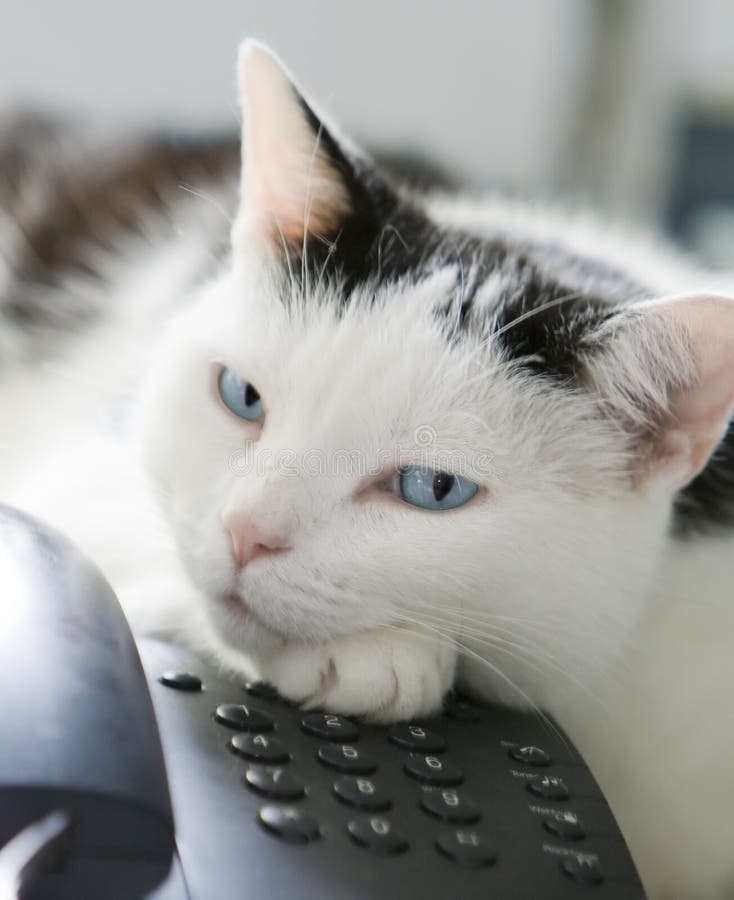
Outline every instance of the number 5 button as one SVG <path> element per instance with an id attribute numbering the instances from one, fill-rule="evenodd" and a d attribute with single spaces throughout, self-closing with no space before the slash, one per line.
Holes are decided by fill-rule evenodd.
<path id="1" fill-rule="evenodd" d="M 429 755 L 424 756 L 419 754 L 411 753 L 404 765 L 404 771 L 411 777 L 419 781 L 440 786 L 453 786 L 461 784 L 464 779 L 462 771 L 454 764 L 438 757 Z"/>
<path id="2" fill-rule="evenodd" d="M 320 747 L 317 752 L 317 758 L 323 765 L 339 771 L 357 774 L 370 774 L 376 771 L 377 767 L 375 760 L 351 745 L 343 744 L 328 743 Z"/>

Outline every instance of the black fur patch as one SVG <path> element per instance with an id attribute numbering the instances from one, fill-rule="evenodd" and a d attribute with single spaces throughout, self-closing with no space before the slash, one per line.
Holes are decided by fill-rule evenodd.
<path id="1" fill-rule="evenodd" d="M 734 528 L 734 426 L 730 426 L 728 433 L 715 452 L 705 469 L 685 488 L 681 491 L 676 499 L 673 524 L 674 532 L 682 538 L 708 532 L 726 530 Z"/>

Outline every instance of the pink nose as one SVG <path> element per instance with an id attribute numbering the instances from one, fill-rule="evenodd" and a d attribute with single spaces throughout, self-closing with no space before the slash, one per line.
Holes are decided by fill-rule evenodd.
<path id="1" fill-rule="evenodd" d="M 245 518 L 240 518 L 236 516 L 226 516 L 224 520 L 224 524 L 230 536 L 233 560 L 238 571 L 242 569 L 256 557 L 290 549 L 284 534 L 268 527 L 259 525 Z"/>

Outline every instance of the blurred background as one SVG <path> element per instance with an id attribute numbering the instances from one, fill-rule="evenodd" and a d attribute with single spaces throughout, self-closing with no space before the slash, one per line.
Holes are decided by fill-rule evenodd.
<path id="1" fill-rule="evenodd" d="M 0 105 L 85 115 L 98 121 L 196 132 L 237 128 L 234 65 L 236 43 L 249 34 L 265 40 L 282 56 L 303 85 L 345 129 L 369 147 L 396 157 L 407 155 L 442 173 L 448 181 L 588 204 L 624 219 L 661 226 L 712 264 L 734 267 L 734 0 L 423 0 L 374 0 L 356 5 L 339 0 L 129 0 L 117 4 L 88 0 L 5 0 L 0 38 Z"/>

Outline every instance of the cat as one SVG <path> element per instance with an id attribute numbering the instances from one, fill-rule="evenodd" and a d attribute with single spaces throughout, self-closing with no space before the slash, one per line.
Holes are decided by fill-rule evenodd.
<path id="1" fill-rule="evenodd" d="M 383 722 L 431 714 L 455 683 L 485 699 L 548 712 L 580 747 L 613 806 L 651 898 L 734 897 L 729 761 L 734 735 L 729 693 L 734 681 L 734 605 L 730 600 L 734 540 L 734 317 L 733 280 L 707 273 L 661 244 L 602 226 L 595 219 L 501 200 L 413 190 L 395 183 L 304 96 L 275 55 L 254 41 L 240 51 L 238 76 L 244 115 L 241 173 L 237 146 L 226 141 L 193 145 L 6 118 L 0 141 L 0 498 L 34 512 L 68 533 L 106 572 L 137 631 L 173 634 L 234 672 L 259 673 L 291 700 Z"/>

